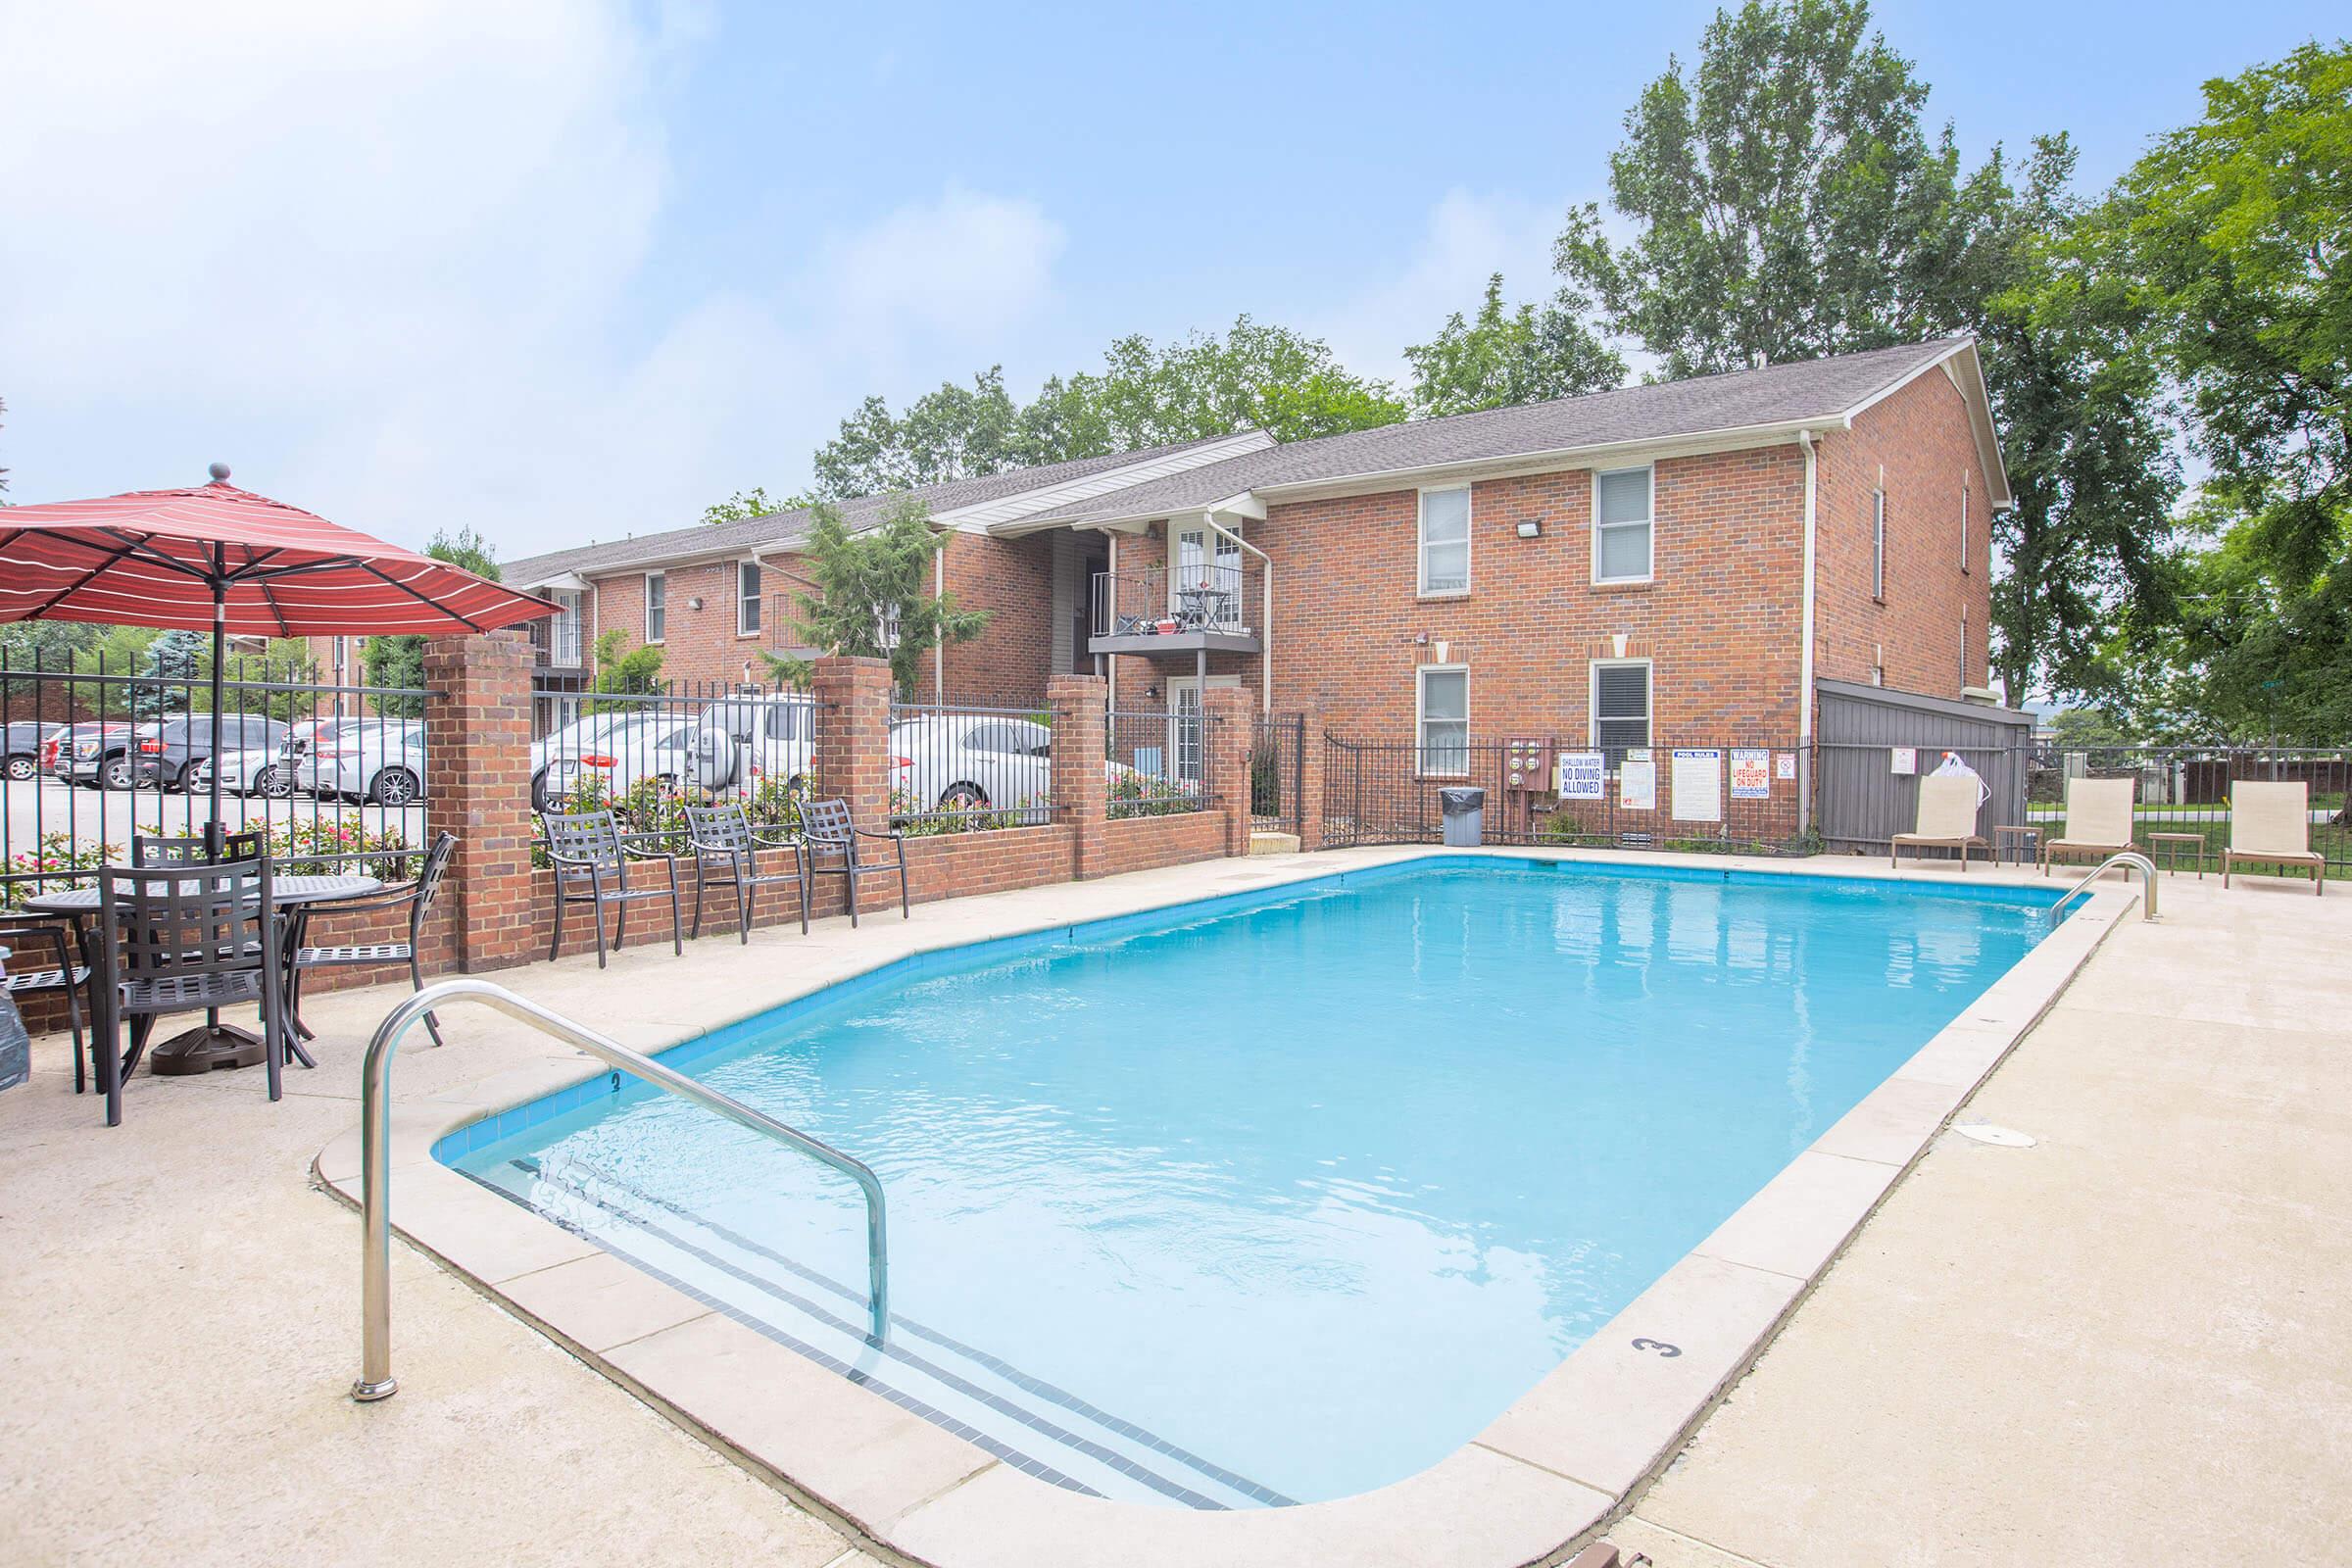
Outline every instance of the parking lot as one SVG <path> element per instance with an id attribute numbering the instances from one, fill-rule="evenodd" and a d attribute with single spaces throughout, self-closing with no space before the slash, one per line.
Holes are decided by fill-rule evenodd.
<path id="1" fill-rule="evenodd" d="M 211 815 L 206 793 L 161 792 L 151 787 L 124 792 L 78 787 L 48 778 L 6 782 L 5 852 L 12 866 L 54 835 L 62 835 L 77 851 L 91 851 L 110 843 L 126 853 L 131 835 L 194 836 Z M 369 837 L 398 831 L 411 846 L 424 843 L 425 807 L 394 808 L 302 796 L 271 800 L 223 795 L 220 817 L 232 830 L 249 823 L 305 831 L 336 823 L 363 829 Z"/>

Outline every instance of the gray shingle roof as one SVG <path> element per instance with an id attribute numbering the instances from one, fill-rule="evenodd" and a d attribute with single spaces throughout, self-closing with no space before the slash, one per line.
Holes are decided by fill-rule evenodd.
<path id="1" fill-rule="evenodd" d="M 1207 506 L 1249 490 L 1602 446 L 1615 443 L 1672 439 L 1752 426 L 1833 419 L 1951 353 L 1969 340 L 1949 338 L 1916 344 L 1409 422 L 1281 445 L 1035 514 L 1022 525 L 1148 517 Z"/>
<path id="2" fill-rule="evenodd" d="M 806 534 L 812 522 L 808 509 L 795 509 L 718 524 L 703 524 L 589 544 L 500 564 L 503 579 L 512 584 L 536 582 L 573 572 L 586 574 L 689 556 L 743 552 L 794 542 Z M 935 514 L 1079 478 L 1210 442 L 1197 441 L 1077 460 L 917 488 L 909 493 Z M 876 523 L 893 496 L 874 496 L 835 504 L 853 530 Z"/>

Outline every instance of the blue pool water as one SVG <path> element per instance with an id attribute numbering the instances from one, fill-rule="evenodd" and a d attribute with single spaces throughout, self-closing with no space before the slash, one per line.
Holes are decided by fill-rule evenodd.
<path id="1" fill-rule="evenodd" d="M 1403 1478 L 1469 1440 L 1693 1246 L 2031 948 L 2047 926 L 2039 891 L 1488 859 L 1436 859 L 910 961 L 678 1048 L 670 1063 L 867 1161 L 888 1190 L 897 1327 L 884 1350 L 864 1341 L 862 1205 L 847 1180 L 671 1097 L 605 1079 L 442 1141 L 448 1162 L 1051 1481 L 1116 1496 L 1199 1507 L 1270 1505 L 1348 1494 Z"/>

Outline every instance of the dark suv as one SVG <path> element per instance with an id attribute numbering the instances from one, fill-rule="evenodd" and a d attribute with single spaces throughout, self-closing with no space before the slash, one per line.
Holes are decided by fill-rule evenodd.
<path id="1" fill-rule="evenodd" d="M 131 752 L 137 784 L 186 790 L 200 765 L 212 758 L 215 748 L 216 715 L 199 714 L 143 724 L 135 732 Z M 287 737 L 288 724 L 263 716 L 230 713 L 217 717 L 220 746 L 223 751 L 277 750 Z"/>
<path id="2" fill-rule="evenodd" d="M 39 770 L 41 747 L 48 734 L 61 726 L 52 721 L 23 720 L 5 724 L 5 751 L 0 760 L 6 778 L 13 781 L 33 778 Z"/>

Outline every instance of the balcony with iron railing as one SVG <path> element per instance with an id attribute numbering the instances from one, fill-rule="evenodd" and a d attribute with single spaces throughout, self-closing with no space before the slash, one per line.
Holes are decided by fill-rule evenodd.
<path id="1" fill-rule="evenodd" d="M 1090 651 L 1099 654 L 1189 654 L 1202 651 L 1253 653 L 1261 648 L 1256 597 L 1263 583 L 1257 572 L 1232 565 L 1188 565 L 1175 568 L 1151 566 L 1094 573 Z"/>
<path id="2" fill-rule="evenodd" d="M 585 667 L 585 650 L 581 620 L 577 612 L 568 611 L 557 615 L 540 618 L 529 623 L 529 637 L 536 665 L 547 668 L 570 670 Z"/>

